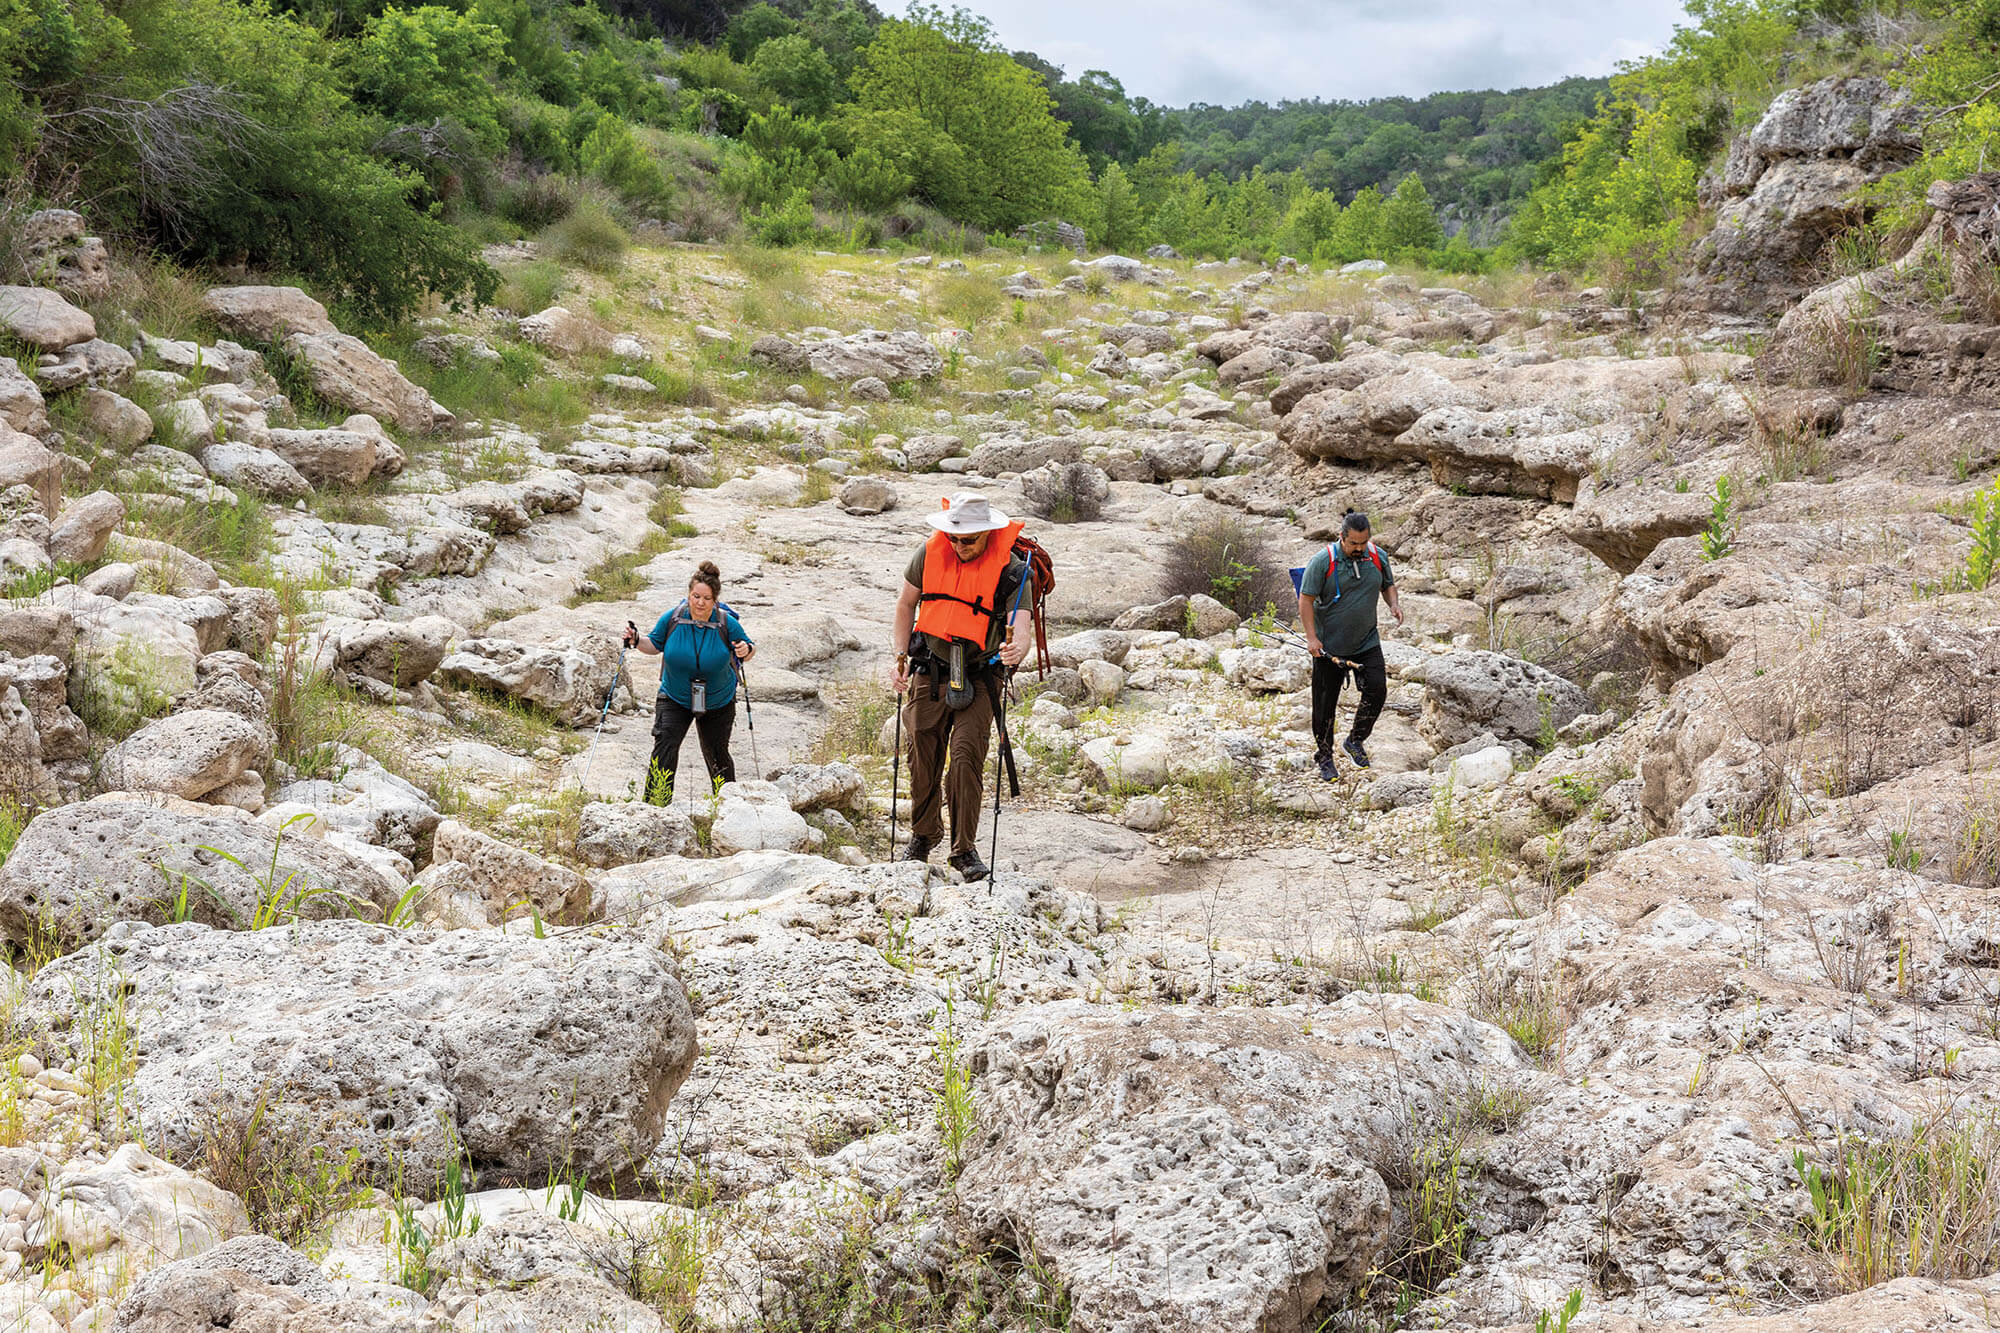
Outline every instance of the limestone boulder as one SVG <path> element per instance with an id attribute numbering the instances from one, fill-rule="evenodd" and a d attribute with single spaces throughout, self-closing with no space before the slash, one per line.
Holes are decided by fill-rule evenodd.
<path id="1" fill-rule="evenodd" d="M 49 551 L 54 560 L 82 564 L 92 562 L 102 556 L 112 536 L 123 524 L 126 513 L 124 503 L 108 491 L 96 491 L 66 505 L 57 520 L 50 540 Z"/>
<path id="2" fill-rule="evenodd" d="M 110 995 L 118 995 L 130 1026 L 134 1068 L 127 1101 L 152 1143 L 172 1154 L 198 1154 L 215 1115 L 244 1115 L 261 1100 L 272 1132 L 301 1133 L 425 1191 L 462 1152 L 474 1169 L 540 1181 L 571 1170 L 595 1180 L 627 1179 L 658 1141 L 668 1104 L 695 1060 L 696 1030 L 671 958 L 652 947 L 574 935 L 539 938 L 478 932 L 426 933 L 346 921 L 313 921 L 280 931 L 233 933 L 190 923 L 132 931 L 45 967 L 15 1017 L 53 1050 L 82 1039 Z"/>
<path id="3" fill-rule="evenodd" d="M 246 929 L 278 888 L 301 916 L 382 915 L 392 907 L 401 885 L 390 885 L 368 865 L 315 838 L 270 827 L 229 809 L 158 797 L 141 798 L 115 794 L 42 811 L 28 825 L 0 871 L 0 932 L 11 941 L 26 941 L 42 930 L 68 948 L 95 938 L 116 921 L 163 920 L 186 888 L 184 907 L 190 919 L 223 928 Z"/>
<path id="4" fill-rule="evenodd" d="M 42 392 L 33 380 L 21 371 L 12 357 L 0 357 L 0 421 L 19 432 L 37 436 L 46 434 L 51 426 Z"/>
<path id="5" fill-rule="evenodd" d="M 1024 473 L 1051 463 L 1066 464 L 1080 459 L 1080 445 L 1072 438 L 1051 436 L 1031 439 L 1005 438 L 983 442 L 974 449 L 968 459 L 967 470 L 986 476 L 997 476 L 1006 472 Z"/>
<path id="6" fill-rule="evenodd" d="M 246 285 L 210 288 L 203 296 L 203 308 L 229 333 L 276 346 L 292 333 L 331 334 L 339 332 L 322 304 L 296 287 Z"/>
<path id="7" fill-rule="evenodd" d="M 1103 469 L 1083 461 L 1060 463 L 1053 461 L 1021 475 L 1019 481 L 1024 509 L 1035 516 L 1059 522 L 1095 519 L 1110 496 L 1110 479 Z"/>
<path id="8" fill-rule="evenodd" d="M 108 1327 L 118 1333 L 185 1333 L 189 1330 L 227 1328 L 241 1333 L 432 1333 L 436 1323 L 390 1309 L 392 1303 L 419 1315 L 427 1302 L 413 1291 L 385 1303 L 371 1298 L 375 1292 L 343 1295 L 312 1260 L 266 1235 L 246 1235 L 143 1274 L 118 1306 Z"/>
<path id="9" fill-rule="evenodd" d="M 151 437 L 155 428 L 151 415 L 137 404 L 115 392 L 96 388 L 85 388 L 81 395 L 82 415 L 86 424 L 114 448 L 124 450 L 135 448 Z"/>
<path id="10" fill-rule="evenodd" d="M 984 1135 L 959 1180 L 958 1197 L 981 1232 L 1017 1236 L 1050 1266 L 1068 1293 L 1077 1325 L 1124 1333 L 1210 1328 L 1299 1333 L 1316 1327 L 1313 1312 L 1364 1283 L 1391 1243 L 1390 1195 L 1374 1163 L 1392 1161 L 1400 1127 L 1446 1096 L 1454 1080 L 1505 1084 L 1523 1072 L 1507 1035 L 1458 1011 L 1401 996 L 1356 996 L 1314 1011 L 1183 1008 L 1112 1015 L 1078 1000 L 1023 1008 L 999 1021 L 973 1058 Z"/>
<path id="11" fill-rule="evenodd" d="M 749 350 L 750 358 L 762 364 L 789 374 L 800 374 L 808 369 L 810 354 L 807 349 L 788 339 L 772 334 L 763 334 L 754 340 Z"/>
<path id="12" fill-rule="evenodd" d="M 101 238 L 87 234 L 82 214 L 66 209 L 43 209 L 30 213 L 21 224 L 19 240 L 28 269 L 38 283 L 45 283 L 73 297 L 88 301 L 104 298 L 111 292 L 112 274 L 108 250 Z"/>
<path id="13" fill-rule="evenodd" d="M 1662 541 L 1702 533 L 1710 519 L 1711 502 L 1708 495 L 1626 486 L 1582 495 L 1562 524 L 1563 534 L 1620 574 L 1634 573 Z"/>
<path id="14" fill-rule="evenodd" d="M 0 328 L 18 340 L 48 351 L 59 351 L 67 346 L 94 338 L 97 332 L 94 320 L 88 313 L 73 306 L 59 292 L 41 287 L 0 286 Z"/>
<path id="15" fill-rule="evenodd" d="M 1098 737 L 1084 744 L 1078 752 L 1086 774 L 1106 791 L 1132 793 L 1153 791 L 1167 784 L 1172 778 L 1172 750 L 1165 738 L 1149 733 Z"/>
<path id="16" fill-rule="evenodd" d="M 618 661 L 614 642 L 605 636 L 559 636 L 544 644 L 526 644 L 499 638 L 464 639 L 439 665 L 437 674 L 452 684 L 489 690 L 537 705 L 572 726 L 595 722 L 606 694 L 617 681 Z"/>
<path id="17" fill-rule="evenodd" d="M 359 339 L 343 333 L 293 333 L 282 341 L 285 351 L 300 367 L 313 392 L 326 401 L 349 412 L 368 414 L 410 433 L 425 433 L 450 426 L 449 414 L 434 404 L 427 393 L 404 377 L 394 363 L 379 356 Z"/>
<path id="18" fill-rule="evenodd" d="M 281 500 L 299 499 L 313 492 L 313 486 L 304 475 L 281 455 L 268 448 L 233 440 L 209 443 L 201 449 L 201 463 L 212 478 L 226 486 Z"/>
<path id="19" fill-rule="evenodd" d="M 1501 740 L 1537 741 L 1547 729 L 1552 734 L 1590 709 L 1587 697 L 1578 685 L 1539 666 L 1502 654 L 1484 651 L 1460 651 L 1433 658 L 1426 666 L 1424 705 L 1420 728 L 1427 739 L 1440 748 L 1452 747 L 1488 731 Z"/>
<path id="20" fill-rule="evenodd" d="M 1288 693 L 1307 688 L 1311 682 L 1312 663 L 1304 652 L 1291 647 L 1227 648 L 1220 654 L 1219 663 L 1226 679 L 1252 693 Z"/>
<path id="21" fill-rule="evenodd" d="M 434 859 L 459 862 L 468 868 L 467 883 L 486 899 L 495 920 L 525 913 L 530 906 L 545 920 L 581 922 L 590 915 L 591 886 L 580 874 L 549 862 L 532 853 L 472 829 L 453 819 L 438 824 L 434 837 Z"/>
<path id="22" fill-rule="evenodd" d="M 605 348 L 609 341 L 608 334 L 594 322 L 561 306 L 553 306 L 520 320 L 517 331 L 523 340 L 544 351 L 558 356 L 576 356 L 588 351 Z"/>
<path id="23" fill-rule="evenodd" d="M 866 329 L 856 334 L 807 344 L 807 360 L 812 372 L 846 384 L 871 376 L 890 384 L 906 381 L 935 379 L 943 370 L 943 357 L 922 335 L 909 331 L 890 332 Z"/>
<path id="24" fill-rule="evenodd" d="M 910 472 L 925 472 L 935 470 L 941 461 L 960 455 L 965 449 L 965 441 L 958 436 L 932 434 L 911 437 L 900 446 Z"/>
<path id="25" fill-rule="evenodd" d="M 102 339 L 94 338 L 68 347 L 58 356 L 44 356 L 37 368 L 37 375 L 53 386 L 65 389 L 84 384 L 111 390 L 123 390 L 131 384 L 136 370 L 136 361 L 126 349 Z"/>
<path id="26" fill-rule="evenodd" d="M 160 793 L 196 801 L 266 763 L 271 741 L 267 731 L 237 714 L 213 709 L 196 709 L 152 721 L 107 751 L 101 763 L 100 778 L 107 790 Z"/>
<path id="27" fill-rule="evenodd" d="M 898 496 L 894 486 L 885 479 L 877 476 L 857 476 L 846 480 L 838 495 L 838 502 L 842 510 L 856 516 L 871 516 L 890 511 L 897 506 Z"/>
<path id="28" fill-rule="evenodd" d="M 399 688 L 407 688 L 429 678 L 444 659 L 449 642 L 460 632 L 456 623 L 439 616 L 421 616 L 409 621 L 374 620 L 357 623 L 341 633 L 334 656 L 337 669 Z"/>
<path id="29" fill-rule="evenodd" d="M 199 1254 L 252 1229 L 241 1198 L 128 1142 L 102 1163 L 76 1162 L 51 1177 L 47 1194 L 50 1204 L 28 1227 L 29 1241 L 38 1248 L 61 1243 L 82 1267 L 105 1268 L 120 1261 L 133 1273 Z"/>
<path id="30" fill-rule="evenodd" d="M 866 782 L 862 773 L 851 765 L 837 762 L 823 765 L 798 764 L 772 774 L 770 780 L 784 792 L 792 809 L 804 814 L 829 809 L 856 813 L 866 799 Z"/>
<path id="31" fill-rule="evenodd" d="M 284 463 L 310 484 L 349 487 L 358 485 L 376 471 L 378 439 L 372 434 L 337 428 L 327 429 L 277 429 L 269 432 L 270 450 Z"/>
<path id="32" fill-rule="evenodd" d="M 1182 594 L 1157 602 L 1133 607 L 1119 615 L 1112 623 L 1111 628 L 1117 631 L 1180 631 L 1186 623 L 1188 598 Z"/>
<path id="33" fill-rule="evenodd" d="M 45 514 L 54 516 L 60 508 L 63 470 L 61 456 L 48 448 L 35 438 L 20 432 L 5 424 L 0 424 L 0 493 L 16 485 L 25 485 L 33 491 Z"/>
<path id="34" fill-rule="evenodd" d="M 810 845 L 813 832 L 802 816 L 794 811 L 787 791 L 773 782 L 751 780 L 725 784 L 719 791 L 720 802 L 709 829 L 710 844 L 722 855 L 763 851 L 800 852 Z"/>
<path id="35" fill-rule="evenodd" d="M 576 850 L 578 858 L 599 869 L 611 869 L 661 857 L 684 855 L 695 844 L 695 827 L 687 815 L 678 810 L 632 802 L 590 802 L 580 811 Z"/>
<path id="36" fill-rule="evenodd" d="M 1915 161 L 1921 149 L 1922 112 L 1885 78 L 1870 75 L 1826 79 L 1779 93 L 1755 127 L 1732 144 L 1721 175 L 1703 182 L 1704 201 L 1716 207 L 1716 224 L 1697 250 L 1696 263 L 1707 299 L 1716 306 L 1778 309 L 1813 283 L 1816 262 L 1833 236 L 1867 217 L 1874 207 L 1860 196 L 1865 186 Z"/>
<path id="37" fill-rule="evenodd" d="M 55 657 L 67 666 L 75 648 L 78 630 L 74 615 L 66 608 L 49 605 L 12 605 L 0 612 L 0 652 L 19 658 L 45 655 Z"/>
<path id="38" fill-rule="evenodd" d="M 1315 364 L 1307 354 L 1278 347 L 1257 345 L 1222 364 L 1218 369 L 1218 378 L 1225 387 L 1232 388 L 1282 377 L 1301 367 Z"/>
<path id="39" fill-rule="evenodd" d="M 1083 631 L 1052 640 L 1048 646 L 1051 665 L 1058 667 L 1078 668 L 1083 661 L 1099 659 L 1121 666 L 1131 648 L 1131 637 L 1123 631 L 1108 629 L 1096 629 Z"/>

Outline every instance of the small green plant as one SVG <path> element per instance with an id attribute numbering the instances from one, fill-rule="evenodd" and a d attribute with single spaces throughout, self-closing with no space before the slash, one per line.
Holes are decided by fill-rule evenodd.
<path id="1" fill-rule="evenodd" d="M 1569 1333 L 1571 1323 L 1581 1309 L 1583 1302 L 1583 1293 L 1581 1289 L 1572 1289 L 1560 1310 L 1555 1312 L 1543 1311 L 1538 1314 L 1535 1326 L 1535 1333 Z"/>
<path id="2" fill-rule="evenodd" d="M 358 1149 L 337 1150 L 328 1143 L 325 1128 L 273 1116 L 274 1089 L 262 1086 L 247 1108 L 234 1098 L 219 1096 L 197 1113 L 198 1154 L 186 1165 L 242 1198 L 254 1229 L 302 1250 L 317 1246 L 335 1215 L 358 1205 L 368 1192 L 362 1181 Z"/>
<path id="3" fill-rule="evenodd" d="M 973 1100 L 971 1067 L 964 1055 L 955 1024 L 955 1014 L 951 997 L 947 992 L 943 1022 L 934 1027 L 933 1064 L 939 1081 L 934 1096 L 934 1112 L 944 1157 L 943 1169 L 946 1180 L 955 1180 L 963 1166 L 965 1150 L 976 1130 L 976 1113 Z"/>
<path id="4" fill-rule="evenodd" d="M 32 812 L 23 803 L 12 797 L 0 797 L 0 866 L 4 864 L 32 816 Z"/>
<path id="5" fill-rule="evenodd" d="M 1541 690 L 1537 692 L 1538 715 L 1537 746 L 1544 754 L 1554 750 L 1558 739 L 1553 710 L 1553 699 L 1547 690 Z"/>
<path id="6" fill-rule="evenodd" d="M 1717 477 L 1712 494 L 1711 516 L 1708 526 L 1700 537 L 1703 560 L 1716 561 L 1728 555 L 1731 549 L 1735 522 L 1733 512 L 1734 500 L 1730 476 L 1724 474 Z"/>
<path id="7" fill-rule="evenodd" d="M 2000 1262 L 2000 1133 L 1991 1117 L 1960 1111 L 1919 1118 L 1907 1137 L 1878 1141 L 1845 1135 L 1817 1158 L 1804 1148 L 1794 1149 L 1793 1168 L 1810 1202 L 1799 1229 L 1807 1245 L 1831 1261 L 1846 1289 L 1859 1290 L 1906 1275 L 1947 1280 L 1985 1274 Z"/>
<path id="8" fill-rule="evenodd" d="M 1973 545 L 1967 559 L 1966 571 L 1967 581 L 1974 589 L 1985 589 L 2000 569 L 2000 477 L 1991 486 L 1980 492 L 1973 500 L 1972 523 Z"/>
<path id="9" fill-rule="evenodd" d="M 821 467 L 808 466 L 805 470 L 804 482 L 799 503 L 803 506 L 817 504 L 831 499 L 835 495 L 834 477 L 832 473 Z"/>
<path id="10" fill-rule="evenodd" d="M 462 1162 L 456 1156 L 447 1163 L 437 1188 L 437 1206 L 441 1217 L 435 1230 L 425 1226 L 413 1201 L 400 1194 L 387 1224 L 389 1235 L 385 1238 L 393 1250 L 398 1284 L 429 1295 L 441 1285 L 447 1274 L 430 1263 L 433 1250 L 443 1243 L 477 1234 L 483 1221 L 476 1212 L 467 1214 L 468 1182 Z"/>

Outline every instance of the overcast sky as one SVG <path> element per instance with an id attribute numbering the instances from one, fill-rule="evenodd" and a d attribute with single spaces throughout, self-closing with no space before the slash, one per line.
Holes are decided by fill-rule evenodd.
<path id="1" fill-rule="evenodd" d="M 1657 52 L 1683 16 L 1682 0 L 1065 0 L 968 0 L 967 7 L 989 19 L 1007 50 L 1032 50 L 1076 76 L 1090 68 L 1106 69 L 1122 81 L 1128 93 L 1168 105 L 1314 98 L 1354 100 L 1440 91 L 1537 86 L 1575 75 L 1610 74 L 1618 61 Z M 907 0 L 877 0 L 884 13 L 904 13 Z"/>

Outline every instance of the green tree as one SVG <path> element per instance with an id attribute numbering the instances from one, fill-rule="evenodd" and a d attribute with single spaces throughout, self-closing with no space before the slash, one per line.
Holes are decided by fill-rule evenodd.
<path id="1" fill-rule="evenodd" d="M 822 125 L 808 118 L 796 116 L 783 105 L 774 107 L 768 115 L 752 114 L 745 129 L 740 149 L 726 164 L 721 178 L 725 189 L 736 196 L 746 209 L 778 204 L 799 190 L 811 191 L 834 161 Z"/>
<path id="2" fill-rule="evenodd" d="M 829 112 L 842 91 L 839 78 L 827 57 L 804 35 L 795 33 L 770 39 L 758 47 L 749 64 L 752 77 L 800 114 L 817 118 Z"/>
<path id="3" fill-rule="evenodd" d="M 946 133 L 910 109 L 887 109 L 875 111 L 847 110 L 835 124 L 835 134 L 851 155 L 870 149 L 889 162 L 910 182 L 903 193 L 913 193 L 949 216 L 966 217 L 972 200 L 971 168 L 966 151 Z"/>
<path id="4" fill-rule="evenodd" d="M 577 160 L 583 170 L 636 202 L 657 203 L 667 195 L 666 183 L 659 165 L 638 141 L 630 126 L 618 116 L 606 114 L 600 118 L 578 148 Z"/>
<path id="5" fill-rule="evenodd" d="M 1444 241 L 1443 230 L 1421 177 L 1414 170 L 1404 177 L 1381 210 L 1378 233 L 1382 247 L 1396 252 L 1427 251 L 1436 248 Z"/>
<path id="6" fill-rule="evenodd" d="M 870 111 L 907 110 L 952 140 L 964 152 L 967 174 L 963 219 L 983 226 L 1008 228 L 1049 216 L 1083 217 L 1094 213 L 1096 202 L 1082 155 L 1066 135 L 1039 77 L 993 48 L 988 25 L 960 8 L 947 14 L 933 6 L 912 5 L 907 21 L 884 22 L 852 81 L 860 108 Z"/>
<path id="7" fill-rule="evenodd" d="M 1290 254 L 1311 259 L 1334 236 L 1342 211 L 1339 201 L 1330 191 L 1305 188 L 1296 195 L 1286 215 L 1281 233 L 1281 245 Z"/>
<path id="8" fill-rule="evenodd" d="M 871 145 L 864 145 L 836 163 L 827 172 L 825 180 L 841 200 L 853 207 L 870 211 L 887 210 L 910 191 L 913 181 L 911 175 L 879 149 Z"/>
<path id="9" fill-rule="evenodd" d="M 1102 219 L 1099 239 L 1107 248 L 1128 253 L 1144 246 L 1144 216 L 1139 206 L 1136 192 L 1123 168 L 1117 162 L 1110 162 L 1104 169 L 1098 181 L 1099 207 Z"/>
<path id="10" fill-rule="evenodd" d="M 463 125 L 491 151 L 505 144 L 498 97 L 486 74 L 505 63 L 505 39 L 498 29 L 471 16 L 431 4 L 410 11 L 391 7 L 369 21 L 363 37 L 355 44 L 349 68 L 357 100 L 395 121 L 408 124 L 445 118 Z"/>
<path id="11" fill-rule="evenodd" d="M 777 8 L 761 1 L 741 11 L 729 25 L 722 45 L 736 62 L 747 63 L 766 42 L 793 34 L 798 27 L 794 20 Z"/>
<path id="12" fill-rule="evenodd" d="M 489 300 L 498 283 L 470 237 L 440 220 L 427 203 L 422 180 L 372 156 L 381 123 L 358 113 L 335 77 L 332 43 L 298 23 L 228 0 L 124 0 L 118 18 L 130 38 L 74 91 L 79 98 L 112 91 L 191 131 L 198 155 L 187 170 L 165 173 L 141 156 L 133 126 L 116 120 L 65 120 L 59 147 L 64 159 L 83 164 L 82 194 L 95 200 L 96 222 L 147 237 L 170 252 L 198 260 L 245 259 L 261 267 L 297 272 L 366 317 L 389 318 L 408 312 L 427 291 L 451 299 Z M 185 92 L 203 85 L 226 88 L 229 99 L 219 112 Z"/>
<path id="13" fill-rule="evenodd" d="M 1376 189 L 1372 186 L 1360 190 L 1344 209 L 1336 225 L 1332 236 L 1315 255 L 1315 259 L 1347 262 L 1376 257 L 1382 248 L 1381 229 L 1384 201 Z"/>

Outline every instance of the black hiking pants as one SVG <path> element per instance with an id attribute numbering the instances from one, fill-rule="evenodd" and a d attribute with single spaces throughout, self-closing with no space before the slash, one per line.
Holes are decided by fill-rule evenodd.
<path id="1" fill-rule="evenodd" d="M 652 732 L 654 741 L 651 762 L 647 777 L 645 799 L 650 804 L 665 806 L 672 804 L 679 753 L 691 725 L 697 731 L 701 751 L 711 782 L 718 777 L 725 782 L 735 781 L 736 771 L 728 749 L 736 710 L 736 700 L 699 716 L 664 694 L 657 696 Z"/>
<path id="2" fill-rule="evenodd" d="M 1328 656 L 1316 657 L 1313 662 L 1311 686 L 1311 709 L 1316 761 L 1327 761 L 1334 757 L 1337 705 L 1344 680 L 1351 669 L 1358 680 L 1360 697 L 1355 709 L 1349 739 L 1363 744 L 1372 732 L 1387 697 L 1386 668 L 1383 653 L 1379 646 L 1351 659 L 1359 665 L 1353 668 L 1338 665 Z"/>

